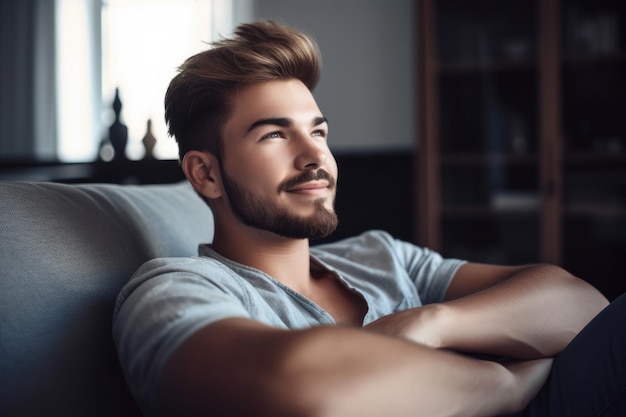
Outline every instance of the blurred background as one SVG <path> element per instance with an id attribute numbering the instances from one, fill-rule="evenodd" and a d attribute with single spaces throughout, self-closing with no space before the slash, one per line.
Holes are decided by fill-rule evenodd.
<path id="1" fill-rule="evenodd" d="M 610 299 L 626 290 L 626 122 L 626 5 L 621 0 L 313 0 L 2 0 L 0 10 L 0 180 L 77 182 L 164 183 L 182 180 L 174 139 L 168 137 L 163 119 L 163 97 L 168 84 L 185 58 L 208 47 L 207 42 L 229 35 L 238 24 L 262 18 L 272 18 L 310 33 L 321 46 L 324 70 L 315 95 L 330 124 L 330 143 L 340 166 L 340 190 L 336 205 L 341 224 L 331 241 L 372 228 L 383 228 L 396 236 L 440 251 L 446 256 L 496 263 L 552 262 L 561 265 L 598 286 Z"/>

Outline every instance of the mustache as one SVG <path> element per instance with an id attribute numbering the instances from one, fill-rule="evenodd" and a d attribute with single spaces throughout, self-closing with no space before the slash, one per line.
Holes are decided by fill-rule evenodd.
<path id="1" fill-rule="evenodd" d="M 306 171 L 299 175 L 290 179 L 286 180 L 279 186 L 279 190 L 283 192 L 291 188 L 307 182 L 318 180 L 326 180 L 329 184 L 329 189 L 334 189 L 336 186 L 336 182 L 335 178 L 331 176 L 328 172 L 322 169 L 314 171 Z"/>

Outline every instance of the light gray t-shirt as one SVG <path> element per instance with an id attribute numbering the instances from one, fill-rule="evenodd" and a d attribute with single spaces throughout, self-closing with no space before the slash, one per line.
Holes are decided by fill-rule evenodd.
<path id="1" fill-rule="evenodd" d="M 144 264 L 122 290 L 117 300 L 113 321 L 113 332 L 119 355 L 129 386 L 146 412 L 152 408 L 161 372 L 168 358 L 180 344 L 196 331 L 210 323 L 228 317 L 250 318 L 278 328 L 298 329 L 319 325 L 335 325 L 334 320 L 327 312 L 310 300 L 259 270 L 235 262 L 221 256 L 206 245 L 200 245 L 198 257 L 155 259 Z M 365 299 L 368 309 L 364 319 L 366 324 L 388 314 L 430 303 L 442 301 L 451 279 L 463 261 L 456 259 L 443 259 L 438 253 L 393 238 L 385 232 L 371 231 L 356 237 L 311 248 L 311 267 L 334 271 L 342 282 Z"/>

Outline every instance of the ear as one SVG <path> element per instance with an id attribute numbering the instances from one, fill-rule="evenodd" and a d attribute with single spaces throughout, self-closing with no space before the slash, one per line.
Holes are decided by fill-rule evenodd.
<path id="1" fill-rule="evenodd" d="M 221 197 L 222 193 L 221 180 L 219 173 L 219 163 L 216 157 L 212 153 L 200 151 L 192 150 L 186 153 L 182 161 L 182 168 L 188 180 L 192 185 L 196 191 L 210 199 L 215 199 Z"/>

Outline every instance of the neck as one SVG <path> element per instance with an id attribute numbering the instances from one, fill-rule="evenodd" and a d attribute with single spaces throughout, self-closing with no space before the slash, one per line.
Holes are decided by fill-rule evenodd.
<path id="1" fill-rule="evenodd" d="M 225 230 L 217 222 L 212 248 L 222 255 L 234 261 L 260 270 L 293 289 L 299 292 L 307 291 L 310 280 L 310 264 L 309 243 L 308 239 L 292 239 L 280 236 L 270 232 L 252 228 L 246 226 L 238 227 L 234 230 Z"/>

